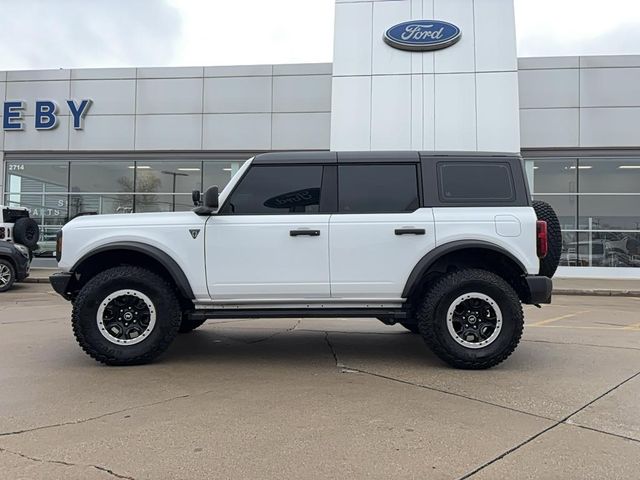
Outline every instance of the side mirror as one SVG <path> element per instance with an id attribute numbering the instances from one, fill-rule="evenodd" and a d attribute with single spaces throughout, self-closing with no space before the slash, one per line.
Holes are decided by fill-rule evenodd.
<path id="1" fill-rule="evenodd" d="M 201 192 L 198 190 L 193 190 L 192 193 L 192 201 L 194 206 L 197 207 L 201 205 Z"/>
<path id="2" fill-rule="evenodd" d="M 217 209 L 219 205 L 219 190 L 218 186 L 212 186 L 207 189 L 205 193 L 204 202 L 204 206 L 210 209 Z"/>
<path id="3" fill-rule="evenodd" d="M 194 211 L 197 215 L 207 216 L 212 214 L 219 206 L 219 190 L 217 186 L 212 186 L 207 189 L 204 195 L 204 200 L 202 205 L 195 208 Z M 195 191 L 193 197 L 195 202 Z M 198 201 L 200 200 L 198 197 Z"/>

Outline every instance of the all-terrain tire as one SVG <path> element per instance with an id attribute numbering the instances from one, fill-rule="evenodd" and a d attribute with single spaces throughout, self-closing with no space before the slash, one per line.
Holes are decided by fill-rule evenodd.
<path id="1" fill-rule="evenodd" d="M 13 229 L 13 236 L 16 243 L 24 245 L 31 251 L 36 249 L 40 234 L 39 226 L 34 219 L 27 217 L 23 217 L 16 220 Z"/>
<path id="2" fill-rule="evenodd" d="M 484 369 L 492 367 L 502 362 L 512 354 L 521 339 L 524 324 L 522 306 L 516 293 L 506 281 L 494 273 L 479 269 L 464 269 L 443 276 L 427 291 L 422 304 L 417 311 L 420 332 L 425 342 L 439 358 L 456 368 L 467 369 Z M 486 346 L 473 349 L 459 343 L 448 330 L 447 314 L 450 307 L 460 297 L 470 293 L 479 293 L 492 299 L 500 309 L 502 317 L 501 329 L 494 340 Z"/>
<path id="3" fill-rule="evenodd" d="M 174 287 L 161 277 L 143 268 L 125 265 L 112 268 L 98 274 L 86 283 L 80 291 L 73 304 L 72 321 L 73 331 L 77 341 L 83 350 L 94 359 L 108 365 L 135 365 L 148 363 L 165 351 L 177 335 L 180 327 L 182 313 Z M 155 315 L 155 324 L 146 337 L 138 343 L 127 345 L 120 345 L 108 340 L 100 330 L 97 319 L 100 306 L 115 292 L 129 289 L 141 293 L 152 302 Z"/>
<path id="4" fill-rule="evenodd" d="M 539 274 L 549 278 L 553 277 L 559 264 L 562 250 L 562 236 L 560 224 L 557 216 L 550 204 L 535 199 L 532 204 L 538 219 L 546 221 L 547 225 L 548 252 L 546 256 L 540 260 L 540 265 Z"/>
<path id="5" fill-rule="evenodd" d="M 196 329 L 205 323 L 207 319 L 202 319 L 194 320 L 186 318 L 183 318 L 179 329 L 179 333 L 188 333 Z"/>
<path id="6" fill-rule="evenodd" d="M 7 291 L 12 288 L 15 282 L 16 278 L 16 272 L 14 267 L 12 263 L 8 260 L 4 259 L 0 259 L 0 293 Z"/>

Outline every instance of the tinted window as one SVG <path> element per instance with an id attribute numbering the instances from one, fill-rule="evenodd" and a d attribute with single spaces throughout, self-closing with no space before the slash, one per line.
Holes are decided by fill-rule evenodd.
<path id="1" fill-rule="evenodd" d="M 280 214 L 317 213 L 319 209 L 323 166 L 255 166 L 250 169 L 232 194 L 230 200 L 224 208 L 224 213 L 247 215 L 256 214 Z"/>
<path id="2" fill-rule="evenodd" d="M 378 165 L 343 165 L 339 167 L 338 179 L 339 187 L 339 211 L 343 213 L 378 213 L 409 212 L 419 209 L 417 170 L 415 165 L 402 164 L 390 165 L 382 164 Z"/>
<path id="3" fill-rule="evenodd" d="M 490 163 L 482 162 L 466 163 L 462 162 L 448 163 L 438 163 L 439 192 L 442 202 L 458 202 L 487 201 L 500 202 L 513 201 L 515 196 L 511 171 L 509 165 L 505 163 Z"/>

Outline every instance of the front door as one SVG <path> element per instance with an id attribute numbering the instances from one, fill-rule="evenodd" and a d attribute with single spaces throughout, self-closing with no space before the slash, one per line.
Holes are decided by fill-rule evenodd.
<path id="1" fill-rule="evenodd" d="M 416 164 L 395 163 L 391 164 L 373 163 L 369 164 L 342 164 L 338 166 L 338 213 L 331 217 L 329 230 L 330 238 L 330 264 L 332 297 L 380 300 L 394 300 L 400 298 L 408 277 L 419 260 L 435 246 L 435 234 L 432 208 L 421 208 L 418 168 Z"/>
<path id="2" fill-rule="evenodd" d="M 328 298 L 330 294 L 329 273 L 329 214 L 321 213 L 321 189 L 324 166 L 320 165 L 252 165 L 222 207 L 220 213 L 208 220 L 206 230 L 206 270 L 209 293 L 213 300 L 243 303 L 288 299 L 315 298 Z"/>

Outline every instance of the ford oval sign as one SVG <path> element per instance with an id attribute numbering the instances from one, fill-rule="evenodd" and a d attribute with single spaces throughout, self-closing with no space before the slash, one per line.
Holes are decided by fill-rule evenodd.
<path id="1" fill-rule="evenodd" d="M 446 48 L 453 45 L 459 41 L 461 37 L 461 30 L 455 25 L 445 22 L 433 20 L 418 20 L 404 22 L 389 28 L 384 35 L 384 41 L 392 47 L 403 50 L 416 51 L 432 51 Z"/>

